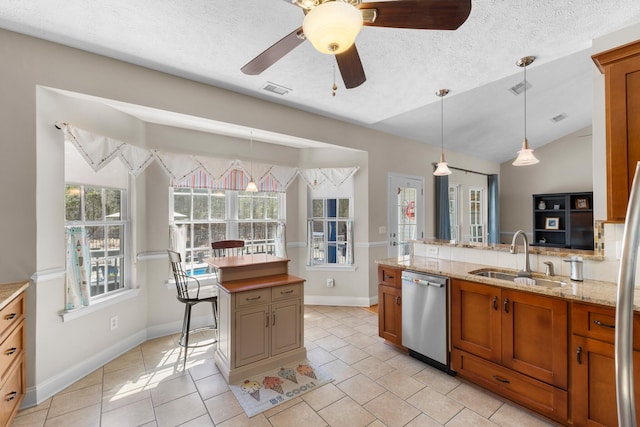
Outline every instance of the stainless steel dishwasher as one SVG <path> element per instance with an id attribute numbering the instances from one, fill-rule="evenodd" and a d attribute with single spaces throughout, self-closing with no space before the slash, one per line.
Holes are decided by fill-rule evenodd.
<path id="1" fill-rule="evenodd" d="M 408 348 L 411 356 L 442 370 L 450 374 L 455 374 L 450 369 L 449 329 L 448 312 L 449 288 L 449 278 L 412 271 L 402 271 L 402 345 Z"/>

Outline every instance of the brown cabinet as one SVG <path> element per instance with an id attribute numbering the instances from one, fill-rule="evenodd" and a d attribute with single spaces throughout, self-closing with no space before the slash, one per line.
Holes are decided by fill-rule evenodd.
<path id="1" fill-rule="evenodd" d="M 630 191 L 637 163 L 640 159 L 640 94 L 640 40 L 593 56 L 594 61 L 605 77 L 606 138 L 607 186 L 607 217 L 609 221 L 624 221 Z"/>
<path id="2" fill-rule="evenodd" d="M 25 370 L 24 366 L 25 352 L 24 326 L 25 316 L 24 293 L 22 292 L 0 310 L 0 358 L 0 397 L 0 426 L 9 426 L 24 397 L 25 391 Z"/>
<path id="3" fill-rule="evenodd" d="M 451 317 L 452 367 L 459 375 L 561 422 L 566 422 L 568 409 L 567 335 L 568 314 L 567 303 L 563 300 L 525 292 L 520 292 L 463 280 L 453 280 L 451 288 Z"/>
<path id="4" fill-rule="evenodd" d="M 403 270 L 381 265 L 378 268 L 378 290 L 379 288 L 378 300 L 379 336 L 391 343 L 400 346 L 402 345 L 402 297 L 401 276 Z"/>
<path id="5" fill-rule="evenodd" d="M 572 313 L 571 361 L 572 377 L 571 385 L 572 393 L 572 412 L 573 424 L 577 426 L 607 426 L 614 427 L 618 425 L 617 414 L 614 339 L 615 310 L 611 308 L 587 304 L 573 303 Z M 635 314 L 633 327 L 634 339 L 634 362 L 635 390 L 640 390 L 640 346 L 640 315 Z M 635 393 L 636 407 L 640 409 L 640 394 Z M 636 420 L 640 425 L 640 415 Z"/>

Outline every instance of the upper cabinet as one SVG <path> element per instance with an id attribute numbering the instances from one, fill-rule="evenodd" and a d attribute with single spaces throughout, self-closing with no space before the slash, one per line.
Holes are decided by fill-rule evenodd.
<path id="1" fill-rule="evenodd" d="M 609 221 L 623 222 L 625 218 L 627 205 L 637 163 L 640 159 L 640 40 L 594 55 L 592 58 L 605 77 L 606 136 L 607 170 L 607 217 Z"/>

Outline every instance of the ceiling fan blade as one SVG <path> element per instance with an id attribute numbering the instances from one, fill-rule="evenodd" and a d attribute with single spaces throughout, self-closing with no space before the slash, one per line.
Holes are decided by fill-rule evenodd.
<path id="1" fill-rule="evenodd" d="M 241 68 L 242 72 L 249 75 L 255 75 L 260 74 L 291 51 L 305 40 L 303 33 L 302 27 L 298 28 L 271 46 L 248 63 Z"/>
<path id="2" fill-rule="evenodd" d="M 353 44 L 348 50 L 340 54 L 335 55 L 337 63 L 339 68 L 346 88 L 349 89 L 357 87 L 366 81 L 365 73 L 355 44 Z"/>
<path id="3" fill-rule="evenodd" d="M 443 30 L 455 30 L 467 20 L 471 10 L 471 0 L 398 0 L 394 1 L 370 2 L 359 4 L 359 10 L 376 9 L 375 19 L 370 23 L 366 18 L 366 12 L 362 13 L 365 17 L 364 25 L 383 27 Z"/>

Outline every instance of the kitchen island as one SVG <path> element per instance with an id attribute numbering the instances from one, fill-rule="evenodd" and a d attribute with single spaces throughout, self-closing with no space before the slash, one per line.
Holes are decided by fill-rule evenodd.
<path id="1" fill-rule="evenodd" d="M 534 284 L 502 278 L 497 274 L 487 277 L 477 273 L 488 272 L 514 274 L 515 270 L 483 264 L 417 256 L 377 260 L 380 288 L 397 286 L 403 270 L 409 270 L 449 277 L 451 281 L 449 307 L 451 368 L 458 376 L 531 409 L 563 425 L 584 426 L 591 425 L 618 426 L 616 411 L 614 344 L 615 310 L 617 285 L 611 282 L 590 280 L 574 281 L 564 276 L 548 276 L 534 272 L 531 277 L 539 282 Z M 397 317 L 402 315 L 402 302 L 392 307 L 393 315 L 386 313 L 387 307 L 379 306 L 381 336 L 395 344 L 402 346 L 402 341 L 393 341 L 399 334 Z M 633 357 L 635 362 L 634 381 L 637 390 L 640 386 L 640 298 L 636 291 L 634 300 Z M 402 301 L 401 291 L 394 301 Z M 636 395 L 636 406 L 640 405 L 640 396 Z M 552 281 L 553 285 L 541 286 Z"/>
<path id="2" fill-rule="evenodd" d="M 265 254 L 256 254 L 218 258 L 210 258 L 205 261 L 218 271 L 218 345 L 215 352 L 215 363 L 228 383 L 233 383 L 260 372 L 280 366 L 286 363 L 305 358 L 303 318 L 304 279 L 288 274 L 288 259 Z"/>

